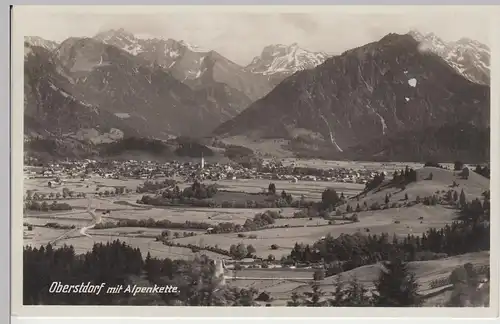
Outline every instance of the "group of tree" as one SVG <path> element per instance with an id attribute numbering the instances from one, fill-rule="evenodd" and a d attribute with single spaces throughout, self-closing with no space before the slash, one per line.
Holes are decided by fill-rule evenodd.
<path id="1" fill-rule="evenodd" d="M 117 187 L 113 189 L 106 189 L 102 191 L 101 190 L 97 190 L 94 194 L 98 196 L 101 197 L 103 196 L 106 197 L 124 194 L 125 193 L 129 193 L 133 190 L 122 187 Z"/>
<path id="2" fill-rule="evenodd" d="M 277 189 L 276 190 L 276 185 L 274 183 L 270 183 L 268 187 L 268 195 L 276 195 Z"/>
<path id="3" fill-rule="evenodd" d="M 140 250 L 129 247 L 118 241 L 104 245 L 95 243 L 92 250 L 82 255 L 77 255 L 72 247 L 65 246 L 55 249 L 50 244 L 39 248 L 25 247 L 23 254 L 23 300 L 25 305 L 38 305 L 42 304 L 49 305 L 108 305 L 120 303 L 120 297 L 102 293 L 98 295 L 81 293 L 55 294 L 49 292 L 49 288 L 52 283 L 57 281 L 67 284 L 78 284 L 90 282 L 97 285 L 105 283 L 107 287 L 121 284 L 126 285 L 133 276 L 140 276 L 142 272 L 143 262 Z"/>
<path id="4" fill-rule="evenodd" d="M 251 257 L 255 254 L 256 250 L 252 245 L 246 245 L 242 243 L 240 243 L 236 245 L 235 244 L 231 245 L 230 248 L 229 253 L 230 251 L 230 256 L 236 259 L 240 260 L 244 258 Z"/>
<path id="5" fill-rule="evenodd" d="M 156 220 L 152 218 L 146 219 L 120 219 L 116 221 L 106 221 L 96 225 L 94 229 L 101 229 L 123 227 L 136 227 L 151 228 L 174 229 L 180 229 L 189 230 L 187 229 L 205 230 L 214 225 L 204 222 L 189 221 L 181 222 L 174 222 L 167 219 Z"/>
<path id="6" fill-rule="evenodd" d="M 130 247 L 120 241 L 104 244 L 94 244 L 92 250 L 84 254 L 76 255 L 73 246 L 64 246 L 56 249 L 50 245 L 38 248 L 25 247 L 23 254 L 23 301 L 25 305 L 159 305 L 182 306 L 254 306 L 257 290 L 220 286 L 221 279 L 214 276 L 215 264 L 205 256 L 198 257 L 193 260 L 177 260 L 153 258 L 148 254 L 144 260 L 139 249 Z M 178 293 L 162 294 L 141 294 L 134 296 L 127 292 L 110 294 L 101 292 L 100 294 L 78 293 L 55 294 L 49 292 L 50 285 L 57 281 L 67 284 L 80 284 L 89 282 L 94 285 L 105 284 L 104 289 L 118 285 L 131 285 L 150 286 L 154 284 L 162 285 L 170 285 L 178 287 Z"/>
<path id="7" fill-rule="evenodd" d="M 372 179 L 365 184 L 365 188 L 364 191 L 366 192 L 374 189 L 378 187 L 384 182 L 385 178 L 385 174 L 382 172 L 375 174 L 375 175 Z"/>
<path id="8" fill-rule="evenodd" d="M 56 201 L 54 201 L 50 204 L 49 204 L 45 201 L 41 202 L 34 200 L 29 200 L 24 203 L 24 207 L 26 210 L 39 211 L 47 212 L 52 211 L 61 211 L 72 210 L 72 206 L 66 203 L 60 203 Z"/>
<path id="9" fill-rule="evenodd" d="M 417 181 L 417 172 L 412 168 L 406 166 L 404 170 L 394 170 L 393 177 L 390 182 L 393 185 L 405 185 L 409 183 Z M 377 188 L 383 184 L 386 178 L 384 171 L 376 174 L 372 179 L 365 184 L 364 193 Z"/>
<path id="10" fill-rule="evenodd" d="M 253 219 L 247 219 L 243 225 L 243 229 L 248 231 L 253 230 L 255 230 L 266 227 L 266 226 L 274 224 L 276 219 L 282 218 L 280 214 L 278 212 L 272 211 L 267 211 L 265 212 L 256 214 Z"/>
<path id="11" fill-rule="evenodd" d="M 144 259 L 139 249 L 131 247 L 117 240 L 106 244 L 94 244 L 92 250 L 84 254 L 77 255 L 72 246 L 65 246 L 55 249 L 51 244 L 39 248 L 25 247 L 23 253 L 23 301 L 25 305 L 146 305 L 183 306 L 257 306 L 256 300 L 270 301 L 273 297 L 253 289 L 241 289 L 227 285 L 221 285 L 223 278 L 216 276 L 215 263 L 203 254 L 191 260 L 158 259 L 148 254 Z M 315 272 L 311 285 L 311 290 L 302 294 L 294 293 L 287 306 L 376 307 L 409 307 L 422 306 L 423 296 L 418 293 L 418 284 L 406 261 L 398 257 L 381 262 L 381 270 L 373 285 L 375 289 L 369 290 L 354 277 L 345 283 L 340 274 L 334 282 L 335 289 L 329 296 L 322 291 L 321 282 L 326 276 L 319 271 Z M 472 266 L 467 264 L 459 267 L 450 274 L 449 282 L 453 284 L 453 292 L 447 306 L 482 306 L 487 300 L 484 290 L 477 290 L 480 278 Z M 120 285 L 162 286 L 167 285 L 178 287 L 178 292 L 167 294 L 145 294 L 135 296 L 126 292 L 110 294 L 94 294 L 76 293 L 58 294 L 50 293 L 48 288 L 55 281 L 71 284 L 89 283 L 96 285 L 105 284 L 104 288 Z M 253 247 L 240 244 L 231 248 L 234 254 L 240 257 L 252 255 Z"/>
<path id="12" fill-rule="evenodd" d="M 275 196 L 271 199 L 261 200 L 263 199 L 231 200 L 222 200 L 215 197 L 204 199 L 200 199 L 193 197 L 188 198 L 182 194 L 177 194 L 174 187 L 173 191 L 164 190 L 162 195 L 143 195 L 140 199 L 136 200 L 138 204 L 145 204 L 155 206 L 187 206 L 209 208 L 237 208 L 250 209 L 281 208 L 291 207 L 296 208 L 307 208 L 315 203 L 312 201 L 305 201 L 293 200 L 293 197 L 288 193 L 285 199 L 280 196 Z M 248 198 L 253 198 L 250 194 Z"/>
<path id="13" fill-rule="evenodd" d="M 28 190 L 26 191 L 25 200 L 32 201 L 38 201 L 47 200 L 73 198 L 84 198 L 86 197 L 86 193 L 82 192 L 76 192 L 72 191 L 67 188 L 63 188 L 61 192 L 51 192 L 49 193 L 35 192 L 32 190 Z"/>
<path id="14" fill-rule="evenodd" d="M 396 170 L 394 171 L 393 176 L 392 183 L 395 184 L 406 184 L 417 181 L 417 173 L 414 169 L 407 166 L 406 166 L 404 170 L 400 170 L 400 171 Z"/>
<path id="15" fill-rule="evenodd" d="M 264 228 L 275 223 L 275 220 L 282 217 L 277 211 L 266 211 L 265 212 L 255 214 L 253 218 L 248 218 L 243 225 L 230 222 L 222 222 L 215 224 L 214 223 L 190 221 L 180 222 L 174 222 L 166 219 L 156 220 L 152 218 L 144 219 L 121 219 L 114 221 L 107 221 L 96 225 L 95 229 L 101 229 L 123 227 L 137 227 L 152 228 L 175 229 L 190 230 L 188 229 L 205 230 L 210 229 L 210 233 L 214 234 L 227 233 L 237 233 L 249 231 L 253 231 Z"/>
<path id="16" fill-rule="evenodd" d="M 394 235 L 391 241 L 388 233 L 377 235 L 356 233 L 352 235 L 348 234 L 343 234 L 337 237 L 328 236 L 312 245 L 296 243 L 289 256 L 283 258 L 282 263 L 305 264 L 324 262 L 327 266 L 328 275 L 331 275 L 361 266 L 395 258 L 407 261 L 414 261 L 429 260 L 472 252 L 490 250 L 490 226 L 488 222 L 478 221 L 476 217 L 474 221 L 464 220 L 455 222 L 440 229 L 431 228 L 420 236 L 414 235 L 408 235 L 402 239 Z"/>
<path id="17" fill-rule="evenodd" d="M 183 197 L 190 198 L 203 199 L 212 198 L 218 192 L 217 185 L 214 184 L 208 185 L 203 184 L 198 181 L 194 181 L 194 183 L 189 187 L 185 188 L 182 192 Z"/>
<path id="18" fill-rule="evenodd" d="M 477 165 L 475 169 L 474 168 L 474 172 L 483 176 L 489 179 L 490 179 L 490 170 L 488 166 L 483 166 Z"/>
<path id="19" fill-rule="evenodd" d="M 483 199 L 482 203 L 479 197 L 470 202 L 467 202 L 463 191 L 462 189 L 458 202 L 458 206 L 460 209 L 460 215 L 462 219 L 466 222 L 473 223 L 480 223 L 484 221 L 490 222 L 490 190 L 486 191 L 482 193 Z"/>
<path id="20" fill-rule="evenodd" d="M 341 273 L 334 282 L 334 291 L 328 294 L 321 290 L 321 281 L 324 277 L 315 273 L 310 291 L 301 294 L 294 292 L 287 306 L 300 306 L 319 307 L 323 306 L 346 307 L 418 307 L 423 305 L 428 297 L 432 297 L 435 294 L 425 295 L 419 293 L 419 284 L 414 273 L 411 271 L 408 263 L 396 258 L 389 261 L 382 261 L 379 274 L 373 283 L 373 289 L 368 289 L 354 277 L 344 281 Z M 475 268 L 470 262 L 459 266 L 446 278 L 446 282 L 442 285 L 442 289 L 437 293 L 441 293 L 451 290 L 445 285 L 452 284 L 450 297 L 439 306 L 452 307 L 488 307 L 490 294 L 489 287 L 489 272 L 481 272 L 479 268 Z"/>
<path id="21" fill-rule="evenodd" d="M 137 192 L 157 193 L 161 190 L 161 195 L 153 196 L 145 195 L 141 197 L 140 203 L 163 206 L 177 203 L 181 204 L 192 201 L 210 199 L 214 197 L 218 191 L 216 184 L 207 185 L 195 180 L 192 185 L 187 187 L 182 190 L 177 186 L 173 180 L 166 180 L 162 182 L 150 182 L 152 181 L 145 182 L 143 186 L 137 188 Z M 208 205 L 209 201 L 206 202 Z"/>
<path id="22" fill-rule="evenodd" d="M 425 161 L 424 167 L 432 167 L 439 168 L 443 169 L 443 166 L 440 164 L 434 161 L 427 161 L 426 163 Z"/>
<path id="23" fill-rule="evenodd" d="M 287 305 L 296 307 L 300 306 L 317 307 L 412 307 L 422 306 L 422 299 L 418 291 L 419 286 L 414 274 L 409 269 L 407 263 L 398 259 L 394 259 L 383 263 L 378 277 L 373 284 L 375 288 L 370 292 L 355 276 L 346 282 L 343 281 L 342 275 L 338 275 L 335 281 L 335 290 L 331 293 L 327 295 L 321 289 L 320 281 L 322 277 L 315 275 L 311 284 L 311 291 L 301 294 L 293 293 Z"/>
<path id="24" fill-rule="evenodd" d="M 321 198 L 322 208 L 324 210 L 329 209 L 331 210 L 338 206 L 338 205 L 344 201 L 343 193 L 340 197 L 337 193 L 335 189 L 331 188 L 327 188 L 327 189 L 323 191 Z"/>
<path id="25" fill-rule="evenodd" d="M 181 191 L 176 186 L 177 182 L 174 180 L 170 179 L 166 179 L 163 181 L 153 181 L 149 180 L 144 182 L 142 185 L 137 187 L 136 192 L 139 193 L 155 193 L 159 190 L 164 189 L 177 188 L 177 191 Z"/>
<path id="26" fill-rule="evenodd" d="M 284 190 L 282 190 L 281 195 L 280 194 L 282 200 L 287 201 L 285 202 L 289 205 L 291 205 L 293 201 L 293 198 L 291 194 L 289 194 Z"/>
<path id="27" fill-rule="evenodd" d="M 289 194 L 284 190 L 283 189 L 278 197 L 276 185 L 274 183 L 270 183 L 268 186 L 266 194 L 269 196 L 274 197 L 274 199 L 279 199 L 280 197 L 282 201 L 286 202 L 287 205 L 291 205 L 293 202 L 293 198 L 291 194 Z"/>
<path id="28" fill-rule="evenodd" d="M 460 174 L 463 178 L 467 179 L 469 175 L 469 168 L 464 165 L 465 164 L 460 161 L 455 161 L 454 164 L 454 171 L 461 171 L 461 174 Z M 489 179 L 490 177 L 490 168 L 486 165 L 484 166 L 478 165 L 475 166 L 474 172 L 483 176 Z"/>
<path id="29" fill-rule="evenodd" d="M 451 297 L 444 306 L 450 307 L 489 307 L 489 278 L 490 280 L 489 266 L 486 268 L 487 272 L 481 273 L 480 269 L 475 268 L 471 263 L 467 263 L 466 265 L 460 266 L 453 270 L 448 279 L 447 282 L 452 284 L 452 290 Z"/>

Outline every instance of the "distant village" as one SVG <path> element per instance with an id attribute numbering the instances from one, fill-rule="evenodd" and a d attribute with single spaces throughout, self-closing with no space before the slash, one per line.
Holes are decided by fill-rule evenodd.
<path id="1" fill-rule="evenodd" d="M 246 179 L 260 179 L 289 181 L 293 183 L 300 181 L 322 181 L 352 183 L 364 184 L 378 174 L 375 170 L 340 168 L 321 169 L 301 167 L 291 165 L 283 166 L 280 162 L 272 161 L 264 161 L 258 166 L 252 169 L 246 168 L 236 163 L 221 164 L 217 163 L 206 163 L 202 156 L 199 163 L 187 162 L 173 162 L 161 163 L 150 161 L 138 161 L 134 160 L 124 161 L 108 161 L 104 162 L 93 160 L 70 161 L 51 164 L 44 166 L 33 166 L 25 165 L 24 172 L 26 178 L 39 178 L 56 179 L 54 185 L 60 177 L 86 180 L 91 177 L 98 177 L 114 179 L 141 179 L 146 180 L 162 178 L 170 178 L 181 179 L 187 182 L 208 180 L 212 181 Z"/>

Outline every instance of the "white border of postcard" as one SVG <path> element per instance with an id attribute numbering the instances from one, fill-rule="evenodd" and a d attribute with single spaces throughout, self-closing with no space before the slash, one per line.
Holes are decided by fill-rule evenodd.
<path id="1" fill-rule="evenodd" d="M 12 237 L 11 256 L 11 303 L 13 316 L 92 317 L 110 316 L 151 317 L 233 317 L 237 316 L 252 317 L 256 316 L 263 317 L 366 317 L 448 317 L 473 318 L 496 317 L 498 313 L 498 263 L 497 252 L 498 242 L 497 219 L 492 217 L 491 250 L 491 285 L 497 288 L 491 290 L 491 308 L 406 308 L 402 309 L 386 308 L 341 308 L 327 307 L 323 308 L 293 307 L 260 307 L 257 312 L 251 307 L 199 307 L 97 306 L 22 306 L 22 240 L 22 215 L 23 171 L 23 55 L 23 25 L 30 21 L 23 21 L 23 14 L 34 10 L 56 12 L 78 13 L 123 14 L 127 13 L 142 14 L 177 11 L 226 12 L 288 12 L 337 11 L 354 14 L 367 14 L 374 13 L 395 14 L 407 11 L 439 11 L 444 10 L 450 13 L 461 11 L 484 14 L 486 19 L 490 18 L 492 24 L 490 34 L 500 30 L 499 15 L 500 11 L 497 7 L 461 6 L 281 6 L 124 6 L 78 6 L 15 6 L 12 15 L 12 119 L 11 124 L 12 146 L 12 177 L 11 181 L 12 203 L 11 233 Z M 498 197 L 499 174 L 498 147 L 493 139 L 500 138 L 499 127 L 492 127 L 491 165 L 491 187 L 494 197 Z M 492 44 L 491 89 L 500 89 L 500 72 L 499 37 L 494 37 Z M 492 91 L 491 118 L 492 125 L 498 125 L 499 119 L 498 91 Z M 498 199 L 491 200 L 492 215 L 496 215 L 500 209 Z M 18 318 L 17 323 L 27 323 Z M 119 323 L 127 323 L 124 318 Z M 55 323 L 54 319 L 46 323 Z"/>

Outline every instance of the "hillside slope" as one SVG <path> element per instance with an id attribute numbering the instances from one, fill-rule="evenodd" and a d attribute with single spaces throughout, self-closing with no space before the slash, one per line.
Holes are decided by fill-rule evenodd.
<path id="1" fill-rule="evenodd" d="M 74 94 L 71 81 L 59 68 L 52 58 L 50 52 L 45 48 L 25 43 L 24 52 L 25 65 L 24 74 L 24 126 L 25 134 L 36 136 L 62 136 L 69 133 L 75 133 L 81 130 L 90 129 L 97 129 L 101 132 L 109 132 L 115 129 L 125 130 L 132 134 L 136 133 L 133 129 L 129 129 L 119 118 L 95 105 L 88 103 L 80 96 Z"/>
<path id="2" fill-rule="evenodd" d="M 350 148 L 342 155 L 346 158 L 357 160 L 362 160 L 366 159 L 384 161 L 419 161 L 423 162 L 430 161 L 434 161 L 451 162 L 456 160 L 463 161 L 467 163 L 483 163 L 490 160 L 490 127 L 478 127 L 470 123 L 462 122 L 463 123 L 447 124 L 440 126 L 433 126 L 427 127 L 422 130 L 416 130 L 402 131 L 393 136 L 383 136 L 369 140 L 365 143 Z"/>
<path id="3" fill-rule="evenodd" d="M 355 198 L 348 200 L 347 204 L 354 208 L 358 205 L 363 206 L 366 202 L 366 207 L 376 203 L 381 206 L 385 204 L 385 197 L 390 196 L 390 204 L 395 203 L 401 204 L 405 202 L 405 195 L 408 196 L 409 201 L 413 201 L 418 197 L 422 198 L 434 195 L 439 192 L 438 196 L 443 196 L 443 192 L 446 192 L 450 190 L 457 191 L 458 195 L 463 190 L 469 202 L 477 198 L 481 198 L 483 192 L 490 190 L 490 180 L 474 172 L 470 172 L 468 179 L 464 179 L 460 176 L 460 172 L 444 169 L 432 167 L 425 167 L 416 170 L 417 176 L 417 182 L 413 182 L 406 185 L 403 191 L 400 186 L 384 185 L 369 191 L 366 194 L 360 195 L 359 200 Z M 432 172 L 432 180 L 427 179 Z M 454 181 L 458 186 L 452 187 Z M 387 178 L 392 178 L 392 175 L 388 175 Z M 347 207 L 345 204 L 342 208 Z"/>

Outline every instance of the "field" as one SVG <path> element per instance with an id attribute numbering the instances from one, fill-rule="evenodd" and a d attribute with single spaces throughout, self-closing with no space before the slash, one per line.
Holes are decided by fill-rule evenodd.
<path id="1" fill-rule="evenodd" d="M 227 191 L 235 194 L 226 196 L 221 192 L 216 200 L 260 200 L 259 196 L 251 195 L 247 193 L 258 194 L 266 190 L 271 182 L 276 185 L 277 191 L 281 192 L 283 190 L 299 199 L 302 194 L 306 199 L 320 200 L 324 188 L 331 187 L 347 196 L 355 195 L 364 189 L 364 184 L 317 181 L 300 181 L 296 183 L 282 180 L 246 179 L 238 179 L 234 180 L 205 181 L 205 183 L 216 183 L 222 191 Z M 123 186 L 135 192 L 136 188 L 144 183 L 144 180 L 130 179 L 124 180 L 97 178 L 88 179 L 82 182 L 78 180 L 70 179 L 66 180 L 63 185 L 53 188 L 47 187 L 48 180 L 43 178 L 25 179 L 24 184 L 25 191 L 30 190 L 47 194 L 61 192 L 64 187 L 76 192 L 82 192 L 88 194 L 94 194 L 97 188 L 101 191 L 117 186 Z M 77 199 L 70 204 L 77 206 L 86 206 L 86 200 L 82 198 L 80 204 Z M 134 194 L 130 195 L 129 200 L 134 201 L 142 195 Z M 179 184 L 181 189 L 189 184 Z M 113 198 L 107 198 L 111 200 L 116 200 Z M 157 180 L 163 180 L 163 177 Z"/>
<path id="2" fill-rule="evenodd" d="M 244 244 L 253 246 L 257 257 L 266 259 L 271 255 L 276 259 L 289 255 L 296 243 L 313 244 L 323 237 L 357 233 L 372 234 L 386 233 L 403 237 L 409 234 L 420 235 L 430 228 L 440 228 L 454 221 L 458 215 L 454 206 L 442 205 L 427 206 L 421 203 L 405 207 L 405 194 L 412 203 L 417 199 L 437 195 L 442 197 L 447 190 L 464 191 L 468 201 L 480 197 L 483 192 L 489 189 L 489 180 L 472 172 L 466 181 L 452 171 L 428 167 L 417 170 L 417 182 L 408 184 L 404 190 L 393 186 L 384 187 L 356 198 L 365 185 L 344 183 L 304 181 L 293 183 L 287 181 L 253 180 L 229 180 L 217 181 L 220 190 L 214 198 L 217 202 L 228 201 L 266 200 L 266 195 L 259 195 L 271 182 L 275 183 L 278 192 L 284 190 L 296 199 L 303 195 L 307 200 L 319 201 L 324 190 L 329 187 L 349 198 L 338 210 L 345 211 L 348 205 L 355 209 L 357 205 L 370 206 L 375 203 L 385 205 L 386 195 L 390 197 L 391 208 L 355 212 L 359 221 L 355 222 L 337 216 L 329 220 L 321 218 L 293 218 L 296 208 L 273 208 L 284 218 L 276 219 L 272 227 L 243 233 L 208 234 L 206 230 L 194 229 L 167 229 L 173 235 L 169 241 L 180 246 L 169 247 L 156 239 L 166 228 L 122 227 L 89 230 L 90 238 L 80 235 L 78 229 L 90 223 L 91 217 L 86 211 L 88 200 L 83 198 L 57 200 L 73 206 L 72 211 L 44 212 L 26 211 L 22 222 L 33 225 L 30 230 L 24 225 L 24 244 L 36 247 L 46 244 L 69 231 L 44 227 L 48 222 L 77 227 L 67 237 L 57 242 L 57 246 L 72 245 L 78 254 L 90 251 L 94 243 L 105 243 L 119 239 L 132 246 L 139 248 L 144 256 L 149 252 L 154 257 L 177 259 L 192 259 L 196 254 L 190 249 L 182 246 L 195 245 L 201 248 L 218 247 L 229 251 L 231 245 Z M 102 217 L 106 223 L 124 220 L 168 220 L 175 223 L 197 222 L 215 225 L 226 222 L 243 225 L 247 220 L 270 209 L 235 208 L 157 207 L 135 203 L 143 195 L 135 193 L 135 188 L 142 184 L 144 180 L 120 180 L 95 178 L 82 182 L 68 179 L 61 187 L 48 188 L 46 179 L 25 179 L 25 188 L 45 193 L 61 193 L 63 187 L 92 195 L 96 189 L 103 190 L 108 187 L 123 186 L 132 189 L 133 193 L 104 198 L 93 198 L 93 205 L 98 208 L 96 212 L 111 211 Z M 308 291 L 314 269 L 292 269 L 279 267 L 272 269 L 245 268 L 237 271 L 225 271 L 230 284 L 242 287 L 253 287 L 271 294 L 275 300 L 272 305 L 284 305 L 292 293 Z M 410 265 L 416 274 L 423 292 L 430 292 L 429 281 L 447 276 L 456 266 L 469 262 L 480 264 L 489 264 L 489 252 L 452 257 L 444 260 L 414 262 Z M 342 281 L 354 276 L 369 286 L 379 273 L 380 265 L 371 265 L 357 268 L 342 274 Z M 404 165 L 394 164 L 380 165 L 360 162 L 358 167 L 390 170 L 401 169 Z M 334 276 L 321 281 L 322 291 L 329 292 L 334 289 Z M 315 167 L 322 163 L 326 167 L 342 167 L 344 162 L 307 161 Z M 198 254 L 204 254 L 214 259 L 231 259 L 223 255 L 203 250 Z M 446 298 L 444 293 L 428 301 L 435 304 Z M 434 174 L 432 180 L 426 180 L 430 173 Z M 303 162 L 295 160 L 296 166 Z M 181 188 L 190 184 L 182 183 Z M 458 186 L 452 187 L 454 181 Z"/>
<path id="3" fill-rule="evenodd" d="M 176 247 L 171 247 L 155 241 L 154 236 L 161 233 L 161 229 L 129 228 L 117 228 L 112 230 L 107 229 L 99 230 L 89 230 L 88 232 L 92 237 L 92 239 L 79 235 L 78 231 L 69 235 L 69 238 L 57 242 L 56 246 L 70 245 L 74 247 L 76 253 L 85 253 L 91 250 L 95 243 L 101 243 L 105 244 L 118 239 L 123 242 L 129 245 L 140 249 L 144 257 L 149 253 L 154 257 L 177 259 L 192 259 L 194 255 L 190 248 Z M 48 244 L 52 240 L 69 231 L 42 227 L 34 227 L 30 234 L 33 236 L 24 239 L 24 245 L 27 246 L 37 247 Z M 207 251 L 202 253 L 212 258 L 228 258 L 224 256 Z"/>
<path id="4" fill-rule="evenodd" d="M 285 219 L 278 219 L 274 226 L 290 226 L 286 228 L 263 229 L 249 233 L 258 238 L 240 237 L 236 233 L 220 234 L 206 234 L 202 231 L 187 229 L 178 232 L 194 232 L 199 235 L 174 239 L 174 243 L 198 245 L 201 240 L 205 246 L 218 246 L 227 249 L 233 244 L 243 243 L 252 245 L 257 249 L 256 256 L 267 258 L 270 253 L 278 258 L 289 253 L 295 243 L 312 244 L 322 237 L 329 234 L 335 237 L 343 233 L 347 234 L 359 232 L 377 234 L 384 232 L 397 235 L 420 234 L 431 227 L 440 227 L 451 222 L 457 217 L 456 210 L 446 206 L 427 206 L 420 204 L 410 207 L 391 208 L 386 210 L 367 211 L 357 212 L 359 222 L 353 223 L 337 220 L 335 224 L 328 225 L 328 221 L 320 218 L 309 218 L 295 219 L 291 218 L 297 210 L 292 208 L 271 209 L 280 212 Z M 193 222 L 202 222 L 215 225 L 224 222 L 230 222 L 241 225 L 258 213 L 262 213 L 268 209 L 232 208 L 156 207 L 138 205 L 134 202 L 142 196 L 136 193 L 94 200 L 94 204 L 99 210 L 110 210 L 107 221 L 126 220 L 167 220 L 178 223 Z M 463 189 L 469 199 L 479 197 L 489 186 L 489 180 L 471 172 L 468 180 L 461 179 L 451 171 L 434 168 L 423 168 L 418 171 L 419 181 L 408 185 L 404 193 L 395 188 L 388 188 L 369 194 L 358 201 L 353 199 L 348 202 L 353 208 L 358 204 L 366 202 L 368 206 L 375 202 L 383 204 L 386 195 L 391 194 L 391 202 L 401 203 L 405 192 L 411 200 L 418 196 L 423 197 L 447 190 L 454 180 L 459 186 L 455 190 Z M 71 211 L 46 213 L 28 211 L 25 215 L 24 222 L 42 226 L 49 222 L 56 222 L 62 225 L 82 226 L 90 222 L 90 217 L 85 211 L 87 199 L 80 198 L 63 200 L 75 209 Z M 353 184 L 304 181 L 293 183 L 282 181 L 274 181 L 278 190 L 285 190 L 294 194 L 319 199 L 323 190 L 327 187 L 332 187 L 349 196 L 360 192 L 362 185 Z M 217 182 L 226 192 L 219 192 L 219 199 L 234 199 L 240 196 L 261 197 L 244 193 L 260 193 L 268 184 L 269 180 L 225 180 Z M 92 192 L 96 187 L 123 186 L 133 189 L 143 182 L 138 180 L 97 179 L 88 180 L 84 183 L 68 180 L 65 184 L 70 190 Z M 115 228 L 103 230 L 92 230 L 92 235 L 102 238 L 115 239 L 126 235 L 129 240 L 128 228 Z M 62 188 L 48 188 L 44 179 L 28 179 L 25 184 L 25 188 L 58 191 Z M 50 231 L 37 233 L 40 242 L 47 242 L 63 233 Z M 142 236 L 150 236 L 150 240 L 161 233 L 162 229 L 144 228 Z M 432 172 L 434 180 L 423 180 Z M 279 249 L 271 249 L 271 245 L 278 245 Z M 52 238 L 43 239 L 44 235 Z"/>
<path id="5" fill-rule="evenodd" d="M 404 209 L 394 209 L 362 212 L 358 214 L 360 222 L 356 223 L 346 223 L 338 222 L 334 225 L 316 226 L 318 222 L 324 224 L 324 221 L 314 219 L 310 221 L 306 219 L 279 220 L 280 223 L 303 224 L 303 227 L 298 227 L 267 229 L 251 232 L 257 239 L 238 237 L 236 233 L 226 234 L 206 234 L 194 237 L 186 237 L 173 240 L 183 244 L 197 244 L 198 240 L 203 239 L 204 244 L 212 246 L 228 246 L 239 243 L 250 244 L 257 248 L 256 256 L 265 257 L 272 253 L 276 258 L 289 254 L 295 243 L 311 244 L 317 241 L 322 237 L 329 234 L 336 237 L 342 234 L 352 234 L 358 232 L 364 232 L 368 229 L 371 234 L 392 233 L 403 236 L 410 234 L 419 234 L 431 227 L 440 227 L 452 222 L 455 217 L 455 211 L 441 206 L 431 207 L 419 205 Z M 273 244 L 279 245 L 279 250 L 270 249 Z M 400 224 L 395 224 L 394 220 L 399 220 Z M 423 221 L 418 219 L 424 217 Z"/>
<path id="6" fill-rule="evenodd" d="M 292 208 L 247 209 L 215 208 L 195 208 L 189 207 L 185 208 L 173 207 L 169 208 L 165 207 L 161 208 L 152 208 L 144 209 L 140 208 L 118 209 L 109 208 L 111 211 L 110 216 L 103 216 L 103 220 L 128 220 L 126 219 L 146 220 L 150 218 L 156 221 L 163 220 L 167 220 L 178 223 L 185 223 L 186 221 L 195 222 L 202 222 L 216 225 L 223 222 L 231 222 L 237 224 L 244 224 L 247 219 L 253 218 L 255 214 L 264 212 L 270 210 L 280 212 L 285 217 L 292 217 L 296 209 Z M 60 223 L 63 221 L 69 225 L 71 221 L 84 222 L 89 223 L 90 217 L 84 210 L 76 210 L 74 211 L 52 213 L 36 212 L 29 212 L 24 219 L 45 219 L 49 222 L 56 222 Z M 68 201 L 71 205 L 73 201 Z"/>
<path id="7" fill-rule="evenodd" d="M 238 179 L 236 180 L 227 180 L 217 181 L 217 183 L 221 188 L 221 190 L 252 193 L 261 193 L 265 189 L 267 190 L 268 186 L 271 182 L 275 184 L 278 192 L 283 190 L 297 198 L 300 198 L 302 194 L 306 199 L 313 200 L 321 200 L 321 195 L 325 188 L 332 188 L 346 196 L 353 196 L 365 189 L 363 184 L 317 181 L 298 181 L 296 184 L 289 181 L 277 180 L 251 179 Z"/>
<path id="8" fill-rule="evenodd" d="M 99 190 L 105 190 L 106 187 L 120 186 L 124 186 L 135 191 L 136 188 L 144 182 L 144 180 L 134 179 L 120 180 L 116 179 L 100 178 L 95 177 L 91 179 L 86 179 L 84 182 L 77 179 L 63 179 L 63 185 L 57 186 L 52 188 L 47 186 L 50 179 L 42 178 L 24 179 L 24 190 L 32 190 L 47 193 L 54 192 L 52 193 L 61 192 L 63 187 L 65 187 L 76 192 L 94 193 L 96 188 L 99 187 Z"/>

